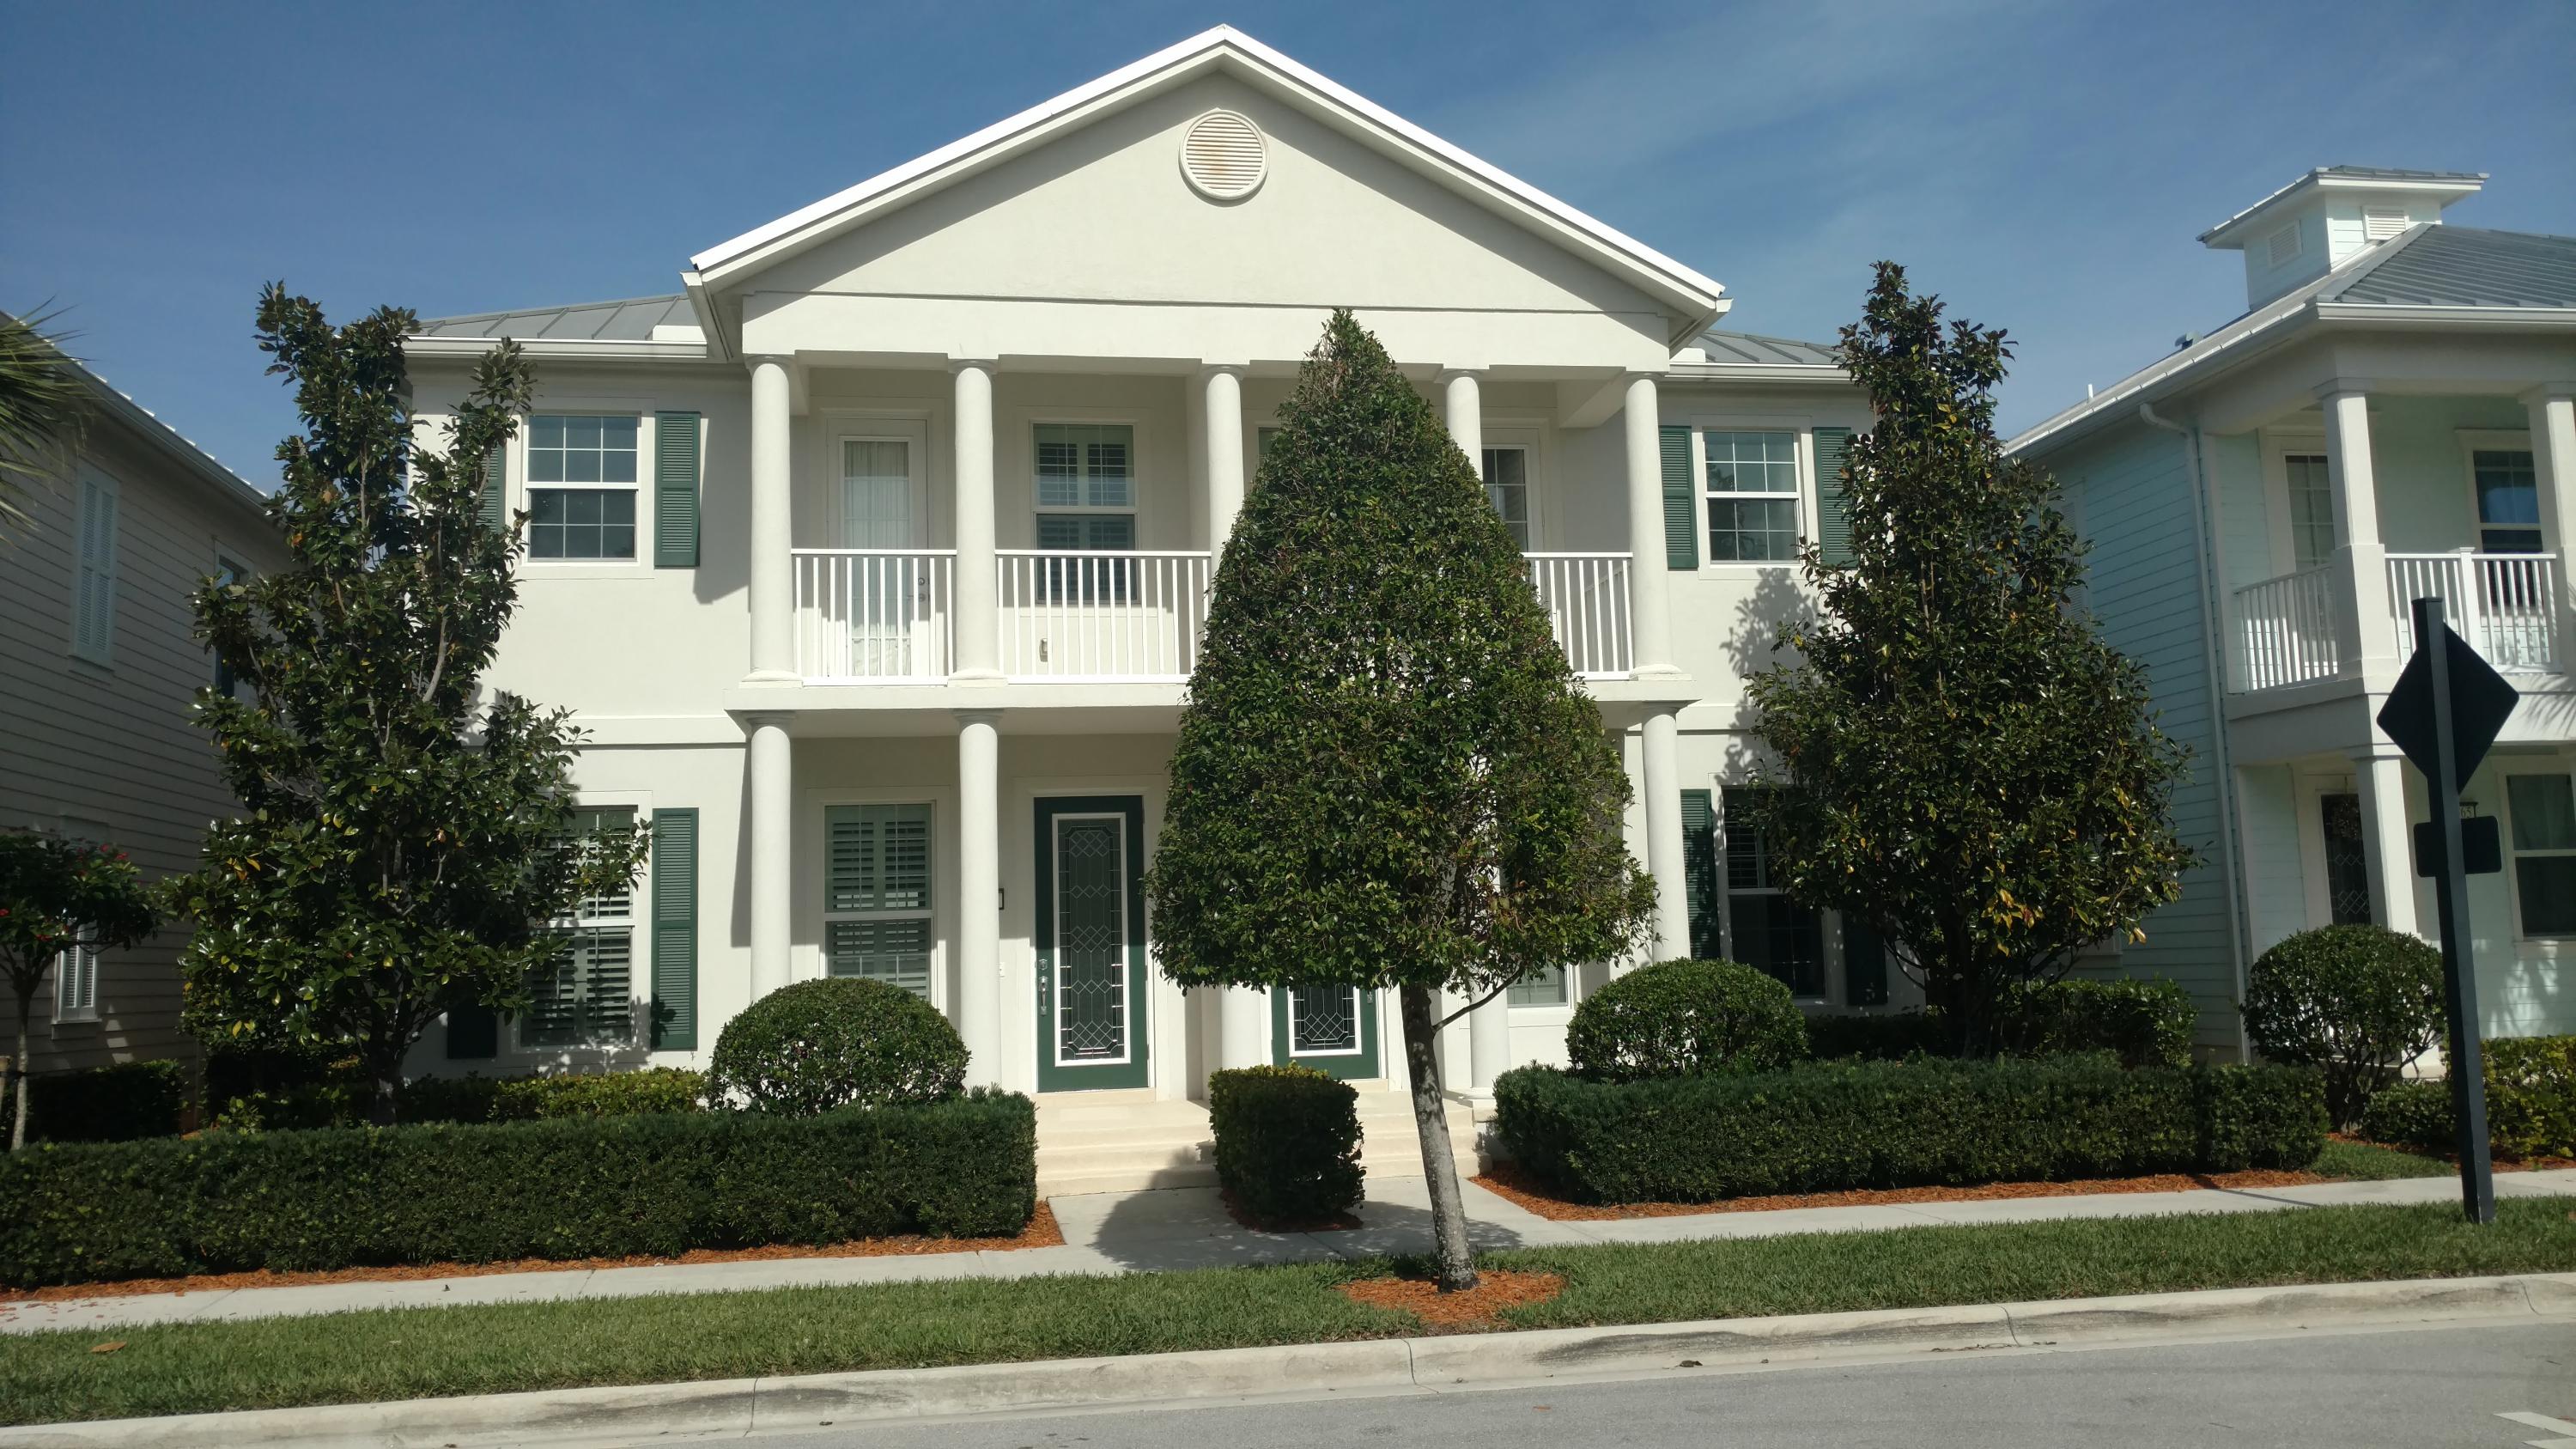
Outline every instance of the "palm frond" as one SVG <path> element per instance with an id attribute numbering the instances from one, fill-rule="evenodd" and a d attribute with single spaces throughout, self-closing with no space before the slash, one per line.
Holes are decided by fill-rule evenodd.
<path id="1" fill-rule="evenodd" d="M 90 415 L 91 393 L 75 362 L 60 345 L 72 334 L 46 332 L 56 313 L 42 312 L 25 317 L 0 312 L 0 529 L 25 529 L 34 521 L 21 505 L 25 481 L 63 477 L 76 453 Z"/>

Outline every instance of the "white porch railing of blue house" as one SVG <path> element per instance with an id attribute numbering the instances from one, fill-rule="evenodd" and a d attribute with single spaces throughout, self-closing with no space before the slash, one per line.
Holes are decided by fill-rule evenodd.
<path id="1" fill-rule="evenodd" d="M 1018 682 L 1184 682 L 1195 667 L 1212 581 L 1211 557 L 1197 551 L 1092 551 L 1000 549 L 996 551 L 998 659 L 1004 677 Z M 938 683 L 956 666 L 955 551 L 943 549 L 796 549 L 794 614 L 797 672 L 812 683 Z M 1545 553 L 1526 556 L 1532 582 L 1573 672 L 1586 679 L 1624 679 L 1633 671 L 1628 553 Z"/>
<path id="2" fill-rule="evenodd" d="M 2562 668 L 2557 638 L 2558 584 L 2554 554 L 2494 554 L 2464 550 L 2437 554 L 2389 554 L 2387 560 L 2390 607 L 2395 617 L 2400 658 L 2413 654 L 2412 599 L 2440 596 L 2449 626 L 2500 671 L 2555 672 Z"/>
<path id="3" fill-rule="evenodd" d="M 2331 566 L 2320 566 L 2235 589 L 2233 596 L 2230 675 L 2233 688 L 2242 693 L 2334 677 L 2341 667 Z"/>
<path id="4" fill-rule="evenodd" d="M 954 550 L 798 549 L 793 551 L 795 644 L 799 674 L 810 680 L 939 683 L 952 671 L 954 656 Z"/>

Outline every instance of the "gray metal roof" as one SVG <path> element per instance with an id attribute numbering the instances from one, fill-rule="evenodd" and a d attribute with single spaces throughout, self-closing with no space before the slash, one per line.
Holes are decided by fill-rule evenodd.
<path id="1" fill-rule="evenodd" d="M 1834 345 L 1712 329 L 1701 334 L 1696 341 L 1713 363 L 1726 364 L 1832 367 L 1840 365 L 1834 354 Z"/>
<path id="2" fill-rule="evenodd" d="M 434 337 L 507 337 L 520 340 L 651 341 L 655 325 L 699 325 L 686 294 L 671 295 L 564 306 L 493 312 L 423 320 L 416 335 Z"/>
<path id="3" fill-rule="evenodd" d="M 2197 239 L 2205 243 L 2284 197 L 2326 179 L 2403 183 L 2414 182 L 2429 186 L 2476 191 L 2488 178 L 2487 173 L 2336 165 L 2315 167 L 2200 234 Z"/>
<path id="4" fill-rule="evenodd" d="M 2449 226 L 2425 226 L 2375 267 L 2319 294 L 2318 300 L 2337 304 L 2522 308 L 2576 308 L 2576 238 Z"/>

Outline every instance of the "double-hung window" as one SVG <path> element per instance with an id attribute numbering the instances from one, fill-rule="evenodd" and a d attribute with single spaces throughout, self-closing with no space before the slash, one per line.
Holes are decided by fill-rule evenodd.
<path id="1" fill-rule="evenodd" d="M 2328 458 L 2320 455 L 2293 454 L 2283 457 L 2293 570 L 2301 572 L 2318 567 L 2330 560 L 2335 546 Z"/>
<path id="2" fill-rule="evenodd" d="M 1703 432 L 1710 556 L 1711 561 L 1780 562 L 1796 560 L 1799 546 L 1797 438 L 1793 432 L 1709 431 Z"/>
<path id="3" fill-rule="evenodd" d="M 593 560 L 633 560 L 636 556 L 636 535 L 639 419 L 632 415 L 536 415 L 529 418 L 526 452 L 529 557 L 540 559 Z"/>
<path id="4" fill-rule="evenodd" d="M 65 947 L 56 957 L 56 994 L 53 1020 L 59 1023 L 86 1023 L 98 1020 L 98 988 L 102 950 L 94 928 L 84 925 L 77 928 L 73 943 Z"/>
<path id="5" fill-rule="evenodd" d="M 2472 449 L 2472 469 L 2480 530 L 2479 547 L 2482 552 L 2502 554 L 2538 553 L 2541 548 L 2535 456 L 2530 450 L 2486 449 Z"/>
<path id="6" fill-rule="evenodd" d="M 2506 776 L 2515 890 L 2519 898 L 2521 934 L 2525 937 L 2576 937 L 2576 777 L 2564 772 Z"/>
<path id="7" fill-rule="evenodd" d="M 1508 1004 L 1515 1007 L 1544 1007 L 1565 1005 L 1567 998 L 1566 974 L 1563 967 L 1553 965 L 1540 968 L 1532 975 L 1509 987 Z"/>
<path id="8" fill-rule="evenodd" d="M 571 918 L 557 924 L 561 951 L 531 977 L 531 1004 L 519 1025 L 522 1044 L 531 1048 L 629 1044 L 635 1037 L 632 972 L 636 923 L 632 881 L 580 902 Z M 629 833 L 634 826 L 634 807 L 584 807 L 574 811 L 572 849 L 601 832 Z"/>
<path id="9" fill-rule="evenodd" d="M 1485 490 L 1489 501 L 1512 535 L 1519 550 L 1526 554 L 1532 546 L 1528 478 L 1528 450 L 1520 447 L 1482 448 L 1482 473 Z"/>
<path id="10" fill-rule="evenodd" d="M 825 953 L 829 975 L 882 980 L 928 999 L 931 993 L 933 891 L 930 806 L 926 804 L 871 804 L 828 807 L 826 814 Z"/>
<path id="11" fill-rule="evenodd" d="M 1779 979 L 1799 998 L 1824 996 L 1822 924 L 1819 912 L 1794 903 L 1775 880 L 1772 845 L 1752 823 L 1769 792 L 1752 789 L 1727 790 L 1723 848 L 1727 892 L 1726 913 L 1731 957 Z"/>
<path id="12" fill-rule="evenodd" d="M 1122 553 L 1136 549 L 1134 429 L 1126 425 L 1037 424 L 1034 432 L 1037 547 L 1051 552 Z M 1048 563 L 1048 588 L 1055 597 L 1079 601 L 1124 599 L 1131 588 L 1133 563 L 1126 559 L 1058 558 Z"/>

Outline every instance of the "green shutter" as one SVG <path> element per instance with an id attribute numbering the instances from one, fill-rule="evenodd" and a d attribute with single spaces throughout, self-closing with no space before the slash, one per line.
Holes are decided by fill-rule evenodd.
<path id="1" fill-rule="evenodd" d="M 1814 448 L 1817 477 L 1818 516 L 1817 537 L 1823 562 L 1830 567 L 1848 566 L 1852 561 L 1850 520 L 1846 510 L 1840 476 L 1850 429 L 1839 427 L 1819 427 L 1814 430 Z"/>
<path id="2" fill-rule="evenodd" d="M 654 445 L 655 465 L 655 565 L 659 568 L 695 568 L 699 565 L 700 537 L 701 417 L 697 412 L 660 412 L 655 415 Z"/>
<path id="3" fill-rule="evenodd" d="M 1888 963 L 1884 943 L 1868 922 L 1847 912 L 1843 917 L 1846 984 L 1846 1004 L 1852 1006 L 1883 1006 L 1888 1001 Z"/>
<path id="4" fill-rule="evenodd" d="M 1688 900 L 1691 956 L 1700 959 L 1717 959 L 1723 955 L 1720 932 L 1720 879 L 1716 810 L 1712 792 L 1703 788 L 1681 791 L 1684 840 L 1684 879 Z"/>
<path id="5" fill-rule="evenodd" d="M 505 468 L 506 446 L 496 446 L 484 457 L 480 507 L 481 522 L 487 527 L 496 530 L 507 529 L 508 523 L 506 507 Z"/>
<path id="6" fill-rule="evenodd" d="M 698 1043 L 697 972 L 698 856 L 699 810 L 656 808 L 650 817 L 651 1045 L 656 1050 L 696 1050 Z"/>
<path id="7" fill-rule="evenodd" d="M 1668 568 L 1675 570 L 1696 570 L 1700 564 L 1697 534 L 1696 483 L 1692 473 L 1690 429 L 1685 426 L 1665 426 L 1660 429 L 1661 470 Z"/>
<path id="8" fill-rule="evenodd" d="M 448 1060 L 476 1060 L 491 1059 L 497 1055 L 498 1017 L 494 1009 L 483 1005 L 464 1004 L 450 1008 L 447 1015 L 446 1056 Z"/>

